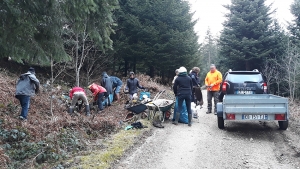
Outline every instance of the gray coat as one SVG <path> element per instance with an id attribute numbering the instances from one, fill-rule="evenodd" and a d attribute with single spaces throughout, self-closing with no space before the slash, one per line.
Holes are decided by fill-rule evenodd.
<path id="1" fill-rule="evenodd" d="M 111 80 L 109 76 L 105 73 L 102 74 L 103 78 L 102 76 L 101 86 L 105 88 L 106 89 L 108 94 L 113 94 L 113 88 L 112 90 L 113 85 Z"/>
<path id="2" fill-rule="evenodd" d="M 18 80 L 16 87 L 16 95 L 22 95 L 33 96 L 39 89 L 40 83 L 38 79 L 36 78 L 35 74 L 31 73 L 32 72 L 28 72 L 26 73 L 21 75 Z"/>

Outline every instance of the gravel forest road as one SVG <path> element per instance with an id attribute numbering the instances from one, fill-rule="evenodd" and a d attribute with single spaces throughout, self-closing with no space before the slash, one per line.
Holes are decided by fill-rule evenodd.
<path id="1" fill-rule="evenodd" d="M 261 123 L 259 122 L 226 122 L 224 131 L 217 128 L 217 117 L 213 114 L 205 114 L 206 110 L 206 105 L 200 110 L 199 120 L 193 119 L 192 127 L 188 127 L 187 124 L 172 125 L 170 121 L 164 123 L 165 129 L 154 129 L 153 134 L 145 140 L 141 140 L 138 147 L 134 148 L 122 159 L 115 165 L 111 168 L 122 169 L 195 169 L 209 168 L 218 169 L 246 168 L 279 169 L 289 169 L 300 168 L 300 153 L 299 132 L 295 130 L 289 129 L 285 131 L 278 130 L 278 125 L 274 122 Z M 203 91 L 204 98 L 206 101 L 206 91 Z M 300 130 L 299 125 L 294 128 Z"/>

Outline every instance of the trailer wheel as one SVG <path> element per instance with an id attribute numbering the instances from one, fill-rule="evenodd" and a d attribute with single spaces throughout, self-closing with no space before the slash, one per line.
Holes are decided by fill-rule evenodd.
<path id="1" fill-rule="evenodd" d="M 223 117 L 217 117 L 218 119 L 218 128 L 220 129 L 224 129 L 224 121 Z"/>
<path id="2" fill-rule="evenodd" d="M 286 130 L 288 127 L 288 121 L 278 121 L 280 131 L 281 130 Z"/>

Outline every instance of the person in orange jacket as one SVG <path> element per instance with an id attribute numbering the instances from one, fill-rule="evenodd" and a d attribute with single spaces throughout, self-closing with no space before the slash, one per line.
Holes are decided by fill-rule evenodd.
<path id="1" fill-rule="evenodd" d="M 214 114 L 216 114 L 216 108 L 218 100 L 218 93 L 220 89 L 220 85 L 222 81 L 222 73 L 217 70 L 215 65 L 213 63 L 210 67 L 210 71 L 207 74 L 205 80 L 205 84 L 207 88 L 207 93 L 208 111 L 205 113 L 210 114 L 212 111 L 212 96 L 214 99 Z"/>
<path id="2" fill-rule="evenodd" d="M 95 103 L 96 101 L 98 106 L 99 112 L 97 113 L 99 113 L 104 109 L 103 107 L 103 103 L 104 99 L 107 95 L 107 92 L 105 88 L 101 86 L 94 83 L 88 86 L 88 87 L 93 94 L 94 99 Z"/>
<path id="3" fill-rule="evenodd" d="M 89 102 L 88 102 L 86 94 L 84 89 L 80 87 L 73 87 L 70 91 L 69 95 L 71 100 L 72 100 L 71 104 L 68 110 L 69 115 L 70 114 L 73 114 L 74 110 L 74 107 L 78 101 L 78 100 L 82 100 L 82 101 L 85 105 L 86 116 L 90 116 L 90 109 Z"/>

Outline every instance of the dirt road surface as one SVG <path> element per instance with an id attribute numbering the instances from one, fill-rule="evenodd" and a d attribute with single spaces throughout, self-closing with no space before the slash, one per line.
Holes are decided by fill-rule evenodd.
<path id="1" fill-rule="evenodd" d="M 206 101 L 204 106 L 201 110 L 198 120 L 193 119 L 192 127 L 188 127 L 187 124 L 179 124 L 178 126 L 172 125 L 171 122 L 164 122 L 165 129 L 154 129 L 152 136 L 143 141 L 136 147 L 131 150 L 120 162 L 111 168 L 120 169 L 132 169 L 136 168 L 143 169 L 200 169 L 204 168 L 223 169 L 245 168 L 280 169 L 289 169 L 300 168 L 300 144 L 299 133 L 290 128 L 285 131 L 278 130 L 278 125 L 274 122 L 261 123 L 259 122 L 226 122 L 224 131 L 217 128 L 217 117 L 212 114 L 206 114 Z M 202 95 L 206 96 L 205 90 Z M 299 125 L 294 127 L 300 129 Z"/>

